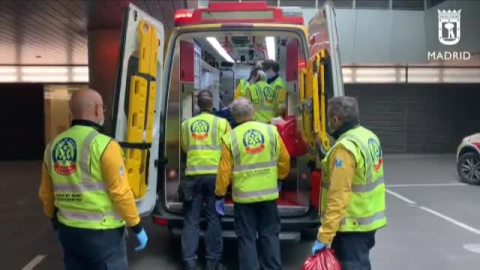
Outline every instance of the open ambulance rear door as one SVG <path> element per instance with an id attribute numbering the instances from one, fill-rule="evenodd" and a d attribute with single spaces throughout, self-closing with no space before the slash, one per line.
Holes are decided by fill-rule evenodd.
<path id="1" fill-rule="evenodd" d="M 301 71 L 302 77 L 299 111 L 301 122 L 299 124 L 305 141 L 307 142 L 309 153 L 317 157 L 317 161 L 322 158 L 331 147 L 332 141 L 328 134 L 327 115 L 327 102 L 329 98 L 336 96 L 344 96 L 344 90 L 338 35 L 335 20 L 335 11 L 330 1 L 327 1 L 319 11 L 310 21 L 308 25 L 309 39 L 309 57 L 306 68 Z"/>
<path id="2" fill-rule="evenodd" d="M 114 97 L 112 118 L 113 126 L 113 136 L 120 144 L 124 150 L 126 174 L 128 175 L 129 183 L 135 197 L 139 214 L 143 216 L 151 213 L 156 203 L 157 178 L 158 174 L 157 168 L 159 157 L 159 145 L 161 130 L 160 119 L 165 97 L 161 95 L 163 64 L 164 28 L 162 24 L 134 5 L 129 3 L 123 22 L 119 59 L 117 66 L 116 84 Z"/>

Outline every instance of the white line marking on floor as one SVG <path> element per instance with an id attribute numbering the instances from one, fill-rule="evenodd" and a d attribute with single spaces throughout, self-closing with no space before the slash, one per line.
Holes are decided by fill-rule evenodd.
<path id="1" fill-rule="evenodd" d="M 406 202 L 411 205 L 417 206 L 418 208 L 427 212 L 443 219 L 451 223 L 467 230 L 476 234 L 480 234 L 480 230 L 478 230 L 462 222 L 456 220 L 429 208 L 422 206 L 417 205 L 417 203 L 397 193 L 390 190 L 386 189 L 386 192 L 391 195 L 396 197 L 401 200 Z"/>
<path id="2" fill-rule="evenodd" d="M 456 225 L 463 228 L 476 234 L 480 234 L 480 231 L 466 224 L 449 217 L 431 209 L 426 207 L 420 206 L 419 208 L 430 213 L 439 217 Z"/>
<path id="3" fill-rule="evenodd" d="M 480 244 L 465 244 L 463 247 L 467 250 L 475 253 L 480 253 Z"/>
<path id="4" fill-rule="evenodd" d="M 22 270 L 30 270 L 34 269 L 34 267 L 38 265 L 41 261 L 45 259 L 46 255 L 37 255 L 36 257 L 32 259 L 29 263 L 22 268 Z"/>
<path id="5" fill-rule="evenodd" d="M 387 187 L 440 187 L 457 186 L 465 186 L 468 184 L 462 183 L 436 183 L 434 184 L 395 184 L 387 185 Z"/>
<path id="6" fill-rule="evenodd" d="M 387 189 L 386 190 L 387 193 L 396 197 L 399 199 L 404 201 L 410 204 L 416 205 L 416 202 L 413 201 L 397 193 Z"/>

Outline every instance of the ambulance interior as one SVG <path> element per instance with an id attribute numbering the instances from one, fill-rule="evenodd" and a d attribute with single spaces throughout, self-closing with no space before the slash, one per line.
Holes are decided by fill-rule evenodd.
<path id="1" fill-rule="evenodd" d="M 169 80 L 169 95 L 167 104 L 165 150 L 168 161 L 165 168 L 166 175 L 163 187 L 165 204 L 170 211 L 181 212 L 182 205 L 179 201 L 177 191 L 179 181 L 185 177 L 186 154 L 182 152 L 180 145 L 181 122 L 199 113 L 195 98 L 199 90 L 210 90 L 214 97 L 214 107 L 218 110 L 227 106 L 233 101 L 234 93 L 240 79 L 248 79 L 251 68 L 256 62 L 268 59 L 276 60 L 280 66 L 279 76 L 282 77 L 287 87 L 287 111 L 286 116 L 294 116 L 296 107 L 299 102 L 299 70 L 305 66 L 307 50 L 298 36 L 291 32 L 275 32 L 279 35 L 273 36 L 271 32 L 258 31 L 199 32 L 180 35 L 176 40 Z M 284 182 L 279 201 L 279 211 L 282 216 L 290 216 L 301 215 L 308 211 L 310 203 L 310 188 L 309 179 L 304 175 L 307 171 L 307 157 L 291 157 L 291 172 Z M 232 210 L 230 190 L 227 197 L 226 215 L 231 214 Z"/>

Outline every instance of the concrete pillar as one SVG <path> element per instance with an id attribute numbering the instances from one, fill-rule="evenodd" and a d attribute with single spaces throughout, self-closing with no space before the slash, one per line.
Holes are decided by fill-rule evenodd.
<path id="1" fill-rule="evenodd" d="M 111 124 L 112 112 L 113 95 L 115 88 L 115 80 L 117 64 L 119 54 L 120 40 L 120 29 L 98 29 L 96 30 L 88 30 L 88 52 L 89 74 L 89 87 L 96 90 L 102 95 L 104 104 L 107 108 L 107 111 L 105 115 L 105 133 L 111 135 L 112 133 L 112 122 Z"/>

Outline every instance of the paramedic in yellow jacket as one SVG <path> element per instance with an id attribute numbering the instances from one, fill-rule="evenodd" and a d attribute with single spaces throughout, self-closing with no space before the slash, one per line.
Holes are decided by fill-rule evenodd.
<path id="1" fill-rule="evenodd" d="M 275 109 L 276 116 L 285 116 L 286 109 L 287 105 L 287 92 L 286 85 L 283 79 L 279 75 L 280 66 L 276 61 L 272 60 L 266 60 L 262 62 L 262 67 L 266 75 L 267 79 L 267 83 L 272 87 L 275 92 L 277 96 L 276 104 Z"/>
<path id="2" fill-rule="evenodd" d="M 99 132 L 104 122 L 104 105 L 101 97 L 97 92 L 88 89 L 76 91 L 70 102 L 70 108 L 74 119 L 70 128 L 56 137 L 47 147 L 45 151 L 42 172 L 42 179 L 39 193 L 45 215 L 51 218 L 56 236 L 63 248 L 65 269 L 99 269 L 104 267 L 119 269 L 128 269 L 125 237 L 125 224 L 133 231 L 140 244 L 135 250 L 139 251 L 145 248 L 148 238 L 141 225 L 133 194 L 129 186 L 124 164 L 122 150 L 117 142 L 111 138 Z"/>
<path id="3" fill-rule="evenodd" d="M 248 87 L 254 83 L 252 75 L 252 71 L 256 69 L 260 69 L 262 68 L 262 64 L 259 62 L 258 62 L 253 66 L 252 67 L 250 73 L 249 78 L 245 80 L 246 79 L 241 79 L 235 90 L 234 95 L 234 99 L 240 98 L 241 97 L 245 97 Z"/>
<path id="4" fill-rule="evenodd" d="M 369 256 L 370 249 L 375 245 L 375 231 L 385 226 L 387 222 L 385 212 L 385 186 L 383 176 L 383 157 L 379 139 L 374 133 L 359 124 L 359 112 L 356 98 L 343 96 L 332 98 L 328 104 L 328 114 L 330 129 L 336 142 L 322 162 L 322 168 L 323 174 L 321 200 L 321 225 L 318 235 L 318 239 L 311 250 L 313 254 L 331 244 L 344 270 L 371 270 Z"/>
<path id="5" fill-rule="evenodd" d="M 224 198 L 228 187 L 232 182 L 232 194 L 234 205 L 234 217 L 235 229 L 238 239 L 240 270 L 260 269 L 260 264 L 263 269 L 281 269 L 280 246 L 279 240 L 280 224 L 277 208 L 277 200 L 279 196 L 280 180 L 287 177 L 290 169 L 290 157 L 275 127 L 271 125 L 253 121 L 253 106 L 246 98 L 241 98 L 234 101 L 231 106 L 232 113 L 235 120 L 239 125 L 222 137 L 222 153 L 216 183 L 217 211 L 222 214 L 224 210 Z M 257 251 L 256 240 L 259 239 L 260 256 Z M 262 264 L 258 261 L 259 256 Z"/>
<path id="6" fill-rule="evenodd" d="M 200 114 L 182 123 L 182 132 L 181 147 L 187 155 L 186 168 L 186 179 L 182 180 L 179 191 L 183 204 L 184 222 L 182 234 L 182 252 L 185 269 L 197 269 L 197 254 L 200 232 L 200 224 L 202 208 L 205 202 L 205 216 L 207 225 L 205 233 L 206 265 L 206 270 L 215 270 L 222 267 L 220 263 L 222 256 L 223 238 L 220 218 L 215 209 L 215 183 L 221 152 L 221 137 L 231 130 L 228 120 L 213 115 L 213 94 L 207 90 L 201 90 L 197 96 L 197 104 L 201 111 Z"/>
<path id="7" fill-rule="evenodd" d="M 252 83 L 247 87 L 247 91 L 245 97 L 246 99 L 250 100 L 254 107 L 254 112 L 253 116 L 255 121 L 266 123 L 270 123 L 271 119 L 277 116 L 276 113 L 277 95 L 273 88 L 268 84 L 266 80 L 266 75 L 260 67 L 253 69 L 250 76 L 253 83 Z"/>

